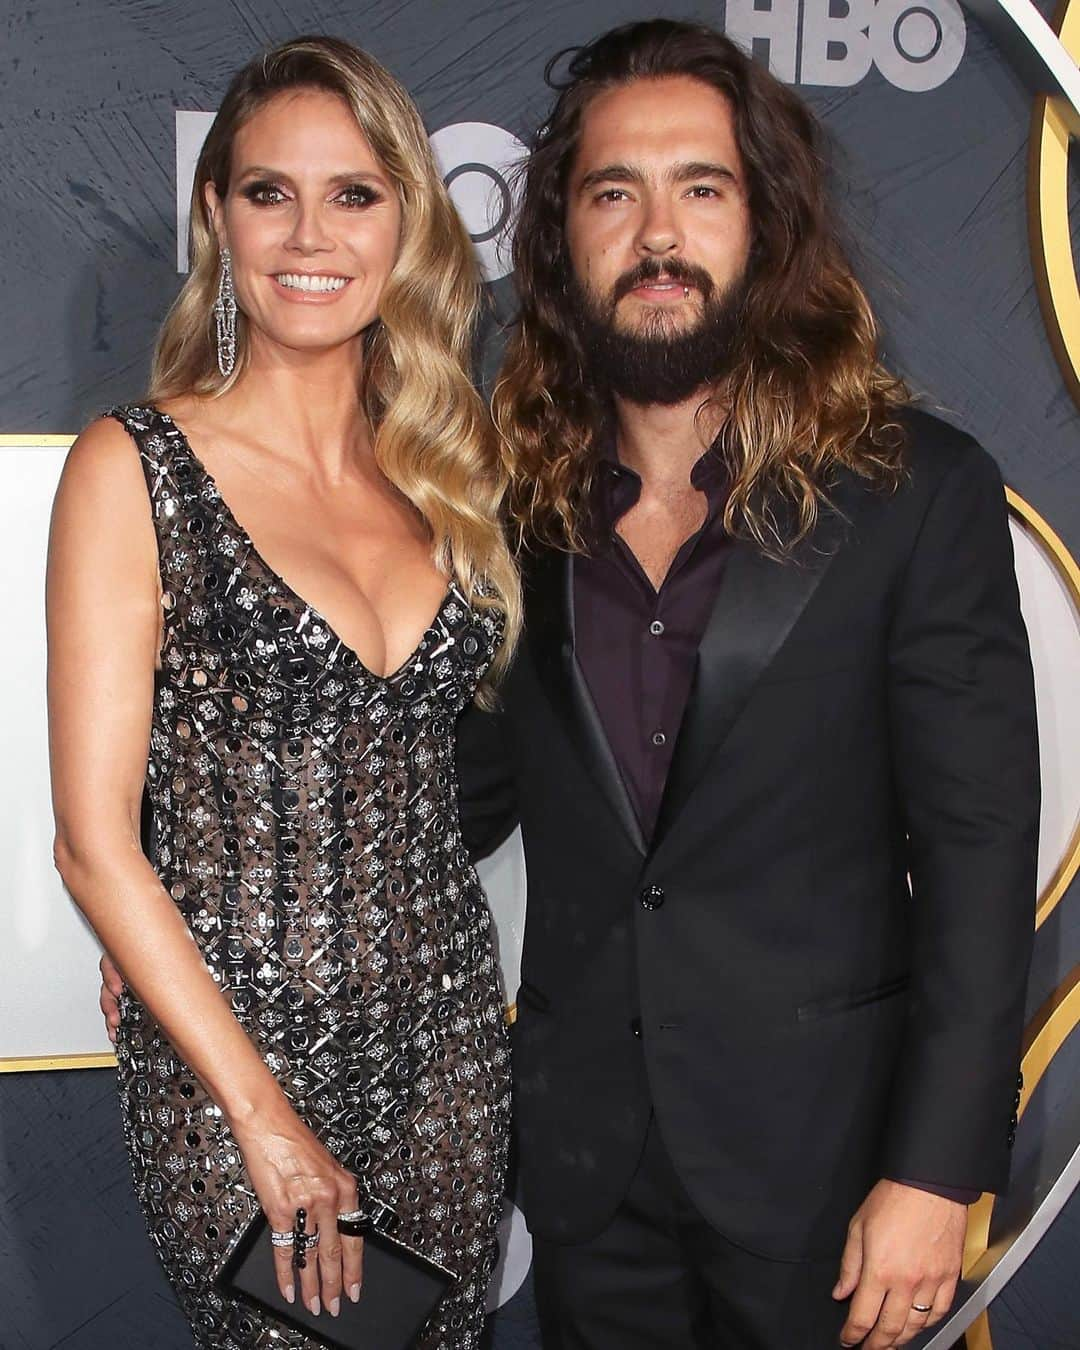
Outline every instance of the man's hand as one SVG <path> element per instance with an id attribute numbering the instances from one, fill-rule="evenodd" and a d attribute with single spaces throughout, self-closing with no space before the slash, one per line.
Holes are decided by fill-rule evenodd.
<path id="1" fill-rule="evenodd" d="M 864 1350 L 881 1350 L 907 1344 L 926 1327 L 939 1321 L 951 1307 L 961 1267 L 967 1219 L 967 1206 L 901 1183 L 883 1179 L 873 1188 L 850 1223 L 834 1299 L 852 1298 L 848 1317 L 840 1335 L 842 1346 L 864 1345 Z M 931 1308 L 928 1312 L 917 1312 L 914 1305 Z"/>
<path id="2" fill-rule="evenodd" d="M 117 968 L 107 955 L 103 955 L 100 962 L 100 969 L 102 977 L 102 985 L 99 999 L 101 1010 L 105 1018 L 109 1039 L 115 1045 L 120 1018 L 118 1001 L 124 987 L 122 978 Z"/>

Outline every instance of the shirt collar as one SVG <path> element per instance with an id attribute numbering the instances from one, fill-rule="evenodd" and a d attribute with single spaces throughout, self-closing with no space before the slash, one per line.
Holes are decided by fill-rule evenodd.
<path id="1" fill-rule="evenodd" d="M 608 538 L 619 521 L 639 500 L 642 487 L 640 475 L 620 461 L 613 436 L 607 440 L 599 459 L 592 506 L 592 524 L 598 541 Z M 690 474 L 690 484 L 705 494 L 707 505 L 706 525 L 710 522 L 726 503 L 728 492 L 728 477 L 722 461 L 714 445 L 707 448 L 695 463 Z"/>

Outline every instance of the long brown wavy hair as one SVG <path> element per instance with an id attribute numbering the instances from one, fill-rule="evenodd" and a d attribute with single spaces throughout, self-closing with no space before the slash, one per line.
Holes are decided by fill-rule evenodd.
<path id="1" fill-rule="evenodd" d="M 248 367 L 247 320 L 237 314 L 237 364 L 227 380 L 218 372 L 212 310 L 220 278 L 220 256 L 204 191 L 211 181 L 222 198 L 228 190 L 232 146 L 238 130 L 265 102 L 284 92 L 313 88 L 339 96 L 354 113 L 358 126 L 397 187 L 403 207 L 399 255 L 380 295 L 378 319 L 364 332 L 360 380 L 364 409 L 374 431 L 374 456 L 381 471 L 421 513 L 431 530 L 435 562 L 458 581 L 470 602 L 499 608 L 505 616 L 504 640 L 492 674 L 505 669 L 522 622 L 519 580 L 501 523 L 507 481 L 491 419 L 469 376 L 480 291 L 472 244 L 444 186 L 418 110 L 400 83 L 373 58 L 343 40 L 319 36 L 294 39 L 254 59 L 233 77 L 197 161 L 191 204 L 190 273 L 159 334 L 148 393 L 153 402 L 191 394 L 213 397 L 231 386 Z"/>
<path id="2" fill-rule="evenodd" d="M 688 75 L 713 87 L 728 100 L 748 184 L 752 244 L 733 366 L 715 388 L 704 391 L 699 416 L 710 408 L 722 425 L 715 443 L 732 479 L 724 525 L 774 556 L 783 556 L 812 530 L 836 469 L 842 466 L 889 488 L 903 477 L 903 431 L 896 414 L 909 392 L 879 364 L 874 316 L 842 250 L 828 204 L 819 128 L 809 108 L 730 40 L 705 26 L 655 19 L 617 28 L 574 52 L 562 83 L 546 75 L 558 93 L 552 112 L 535 137 L 527 167 L 514 251 L 521 305 L 492 404 L 511 481 L 511 509 L 520 537 L 574 550 L 585 548 L 583 527 L 602 431 L 610 424 L 611 398 L 593 379 L 568 299 L 572 273 L 564 235 L 568 180 L 589 103 L 602 91 L 640 79 Z"/>

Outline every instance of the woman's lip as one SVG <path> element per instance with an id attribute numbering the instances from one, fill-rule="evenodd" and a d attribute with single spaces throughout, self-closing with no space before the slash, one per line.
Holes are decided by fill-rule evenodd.
<path id="1" fill-rule="evenodd" d="M 310 291 L 283 285 L 278 279 L 278 275 L 291 275 L 283 272 L 283 274 L 270 274 L 270 279 L 277 294 L 294 302 L 315 303 L 327 303 L 335 300 L 344 295 L 353 278 L 344 278 L 345 284 L 336 290 Z M 292 274 L 316 277 L 327 277 L 340 278 L 340 274 L 329 272 L 296 273 Z"/>

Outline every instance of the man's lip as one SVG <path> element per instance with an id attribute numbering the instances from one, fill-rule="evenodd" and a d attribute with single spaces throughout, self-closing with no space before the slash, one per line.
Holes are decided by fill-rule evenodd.
<path id="1" fill-rule="evenodd" d="M 642 282 L 630 289 L 626 294 L 650 297 L 672 296 L 683 298 L 690 289 L 697 290 L 693 283 L 670 279 L 661 279 Z"/>

